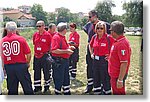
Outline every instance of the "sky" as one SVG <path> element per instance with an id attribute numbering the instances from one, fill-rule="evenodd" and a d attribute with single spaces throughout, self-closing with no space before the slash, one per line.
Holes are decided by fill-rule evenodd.
<path id="1" fill-rule="evenodd" d="M 43 8 L 43 10 L 47 12 L 51 12 L 55 11 L 55 8 L 64 7 L 70 9 L 70 10 L 72 13 L 81 12 L 87 13 L 91 10 L 94 9 L 98 1 L 104 1 L 102 0 L 2 0 L 0 4 L 0 7 L 5 8 L 9 7 L 16 8 L 19 6 L 24 5 L 32 6 L 33 4 L 38 3 L 36 4 L 41 4 Z M 124 12 L 121 7 L 123 3 L 121 2 L 124 1 L 130 1 L 128 0 L 113 0 L 116 5 L 116 7 L 112 9 L 112 13 L 115 14 L 120 15 L 124 13 Z"/>

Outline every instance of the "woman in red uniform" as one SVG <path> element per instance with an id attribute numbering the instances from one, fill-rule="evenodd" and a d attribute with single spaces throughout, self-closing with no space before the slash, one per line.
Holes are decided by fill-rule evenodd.
<path id="1" fill-rule="evenodd" d="M 78 33 L 76 31 L 76 24 L 75 23 L 71 23 L 70 25 L 70 29 L 71 33 L 69 36 L 69 44 L 70 46 L 74 46 L 75 47 L 74 52 L 70 57 L 69 60 L 69 67 L 70 75 L 71 75 L 70 79 L 75 79 L 76 77 L 77 67 L 77 63 L 79 59 L 79 41 L 80 37 Z"/>
<path id="2" fill-rule="evenodd" d="M 101 21 L 97 23 L 95 27 L 95 31 L 96 33 L 92 38 L 90 42 L 89 47 L 91 55 L 91 58 L 95 59 L 93 61 L 93 70 L 94 86 L 94 94 L 111 94 L 110 78 L 108 72 L 108 65 L 107 56 L 109 55 L 110 49 L 114 40 L 111 36 L 107 35 L 106 30 L 107 32 L 106 28 L 106 24 L 103 22 Z"/>

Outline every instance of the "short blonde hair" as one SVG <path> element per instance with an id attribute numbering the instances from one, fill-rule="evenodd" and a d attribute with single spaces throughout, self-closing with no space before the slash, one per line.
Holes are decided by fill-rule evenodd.
<path id="1" fill-rule="evenodd" d="M 107 33 L 106 23 L 104 21 L 100 21 L 96 24 L 95 29 L 96 32 L 98 26 L 101 25 L 99 26 L 104 26 L 105 33 Z"/>

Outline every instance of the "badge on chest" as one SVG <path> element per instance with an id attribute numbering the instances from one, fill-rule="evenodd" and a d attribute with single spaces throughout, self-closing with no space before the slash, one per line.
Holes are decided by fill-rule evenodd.
<path id="1" fill-rule="evenodd" d="M 101 43 L 101 46 L 106 46 L 106 43 Z"/>
<path id="2" fill-rule="evenodd" d="M 41 39 L 42 42 L 46 42 L 46 39 Z"/>
<path id="3" fill-rule="evenodd" d="M 40 51 L 41 51 L 41 47 L 37 47 L 37 50 Z"/>

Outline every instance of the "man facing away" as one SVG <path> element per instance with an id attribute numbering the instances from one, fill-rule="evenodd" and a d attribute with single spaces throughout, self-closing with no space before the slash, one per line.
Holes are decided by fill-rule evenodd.
<path id="1" fill-rule="evenodd" d="M 16 23 L 11 21 L 6 23 L 7 36 L 3 37 L 1 42 L 2 46 L 1 44 L 2 52 L 1 50 L 2 55 L 2 59 L 7 76 L 7 81 L 8 95 L 16 95 L 18 94 L 18 90 L 19 82 L 20 82 L 24 92 L 24 94 L 28 95 L 32 95 L 33 93 L 32 84 L 30 74 L 28 70 L 31 57 L 31 51 L 26 41 L 23 37 L 16 34 L 17 27 Z"/>

